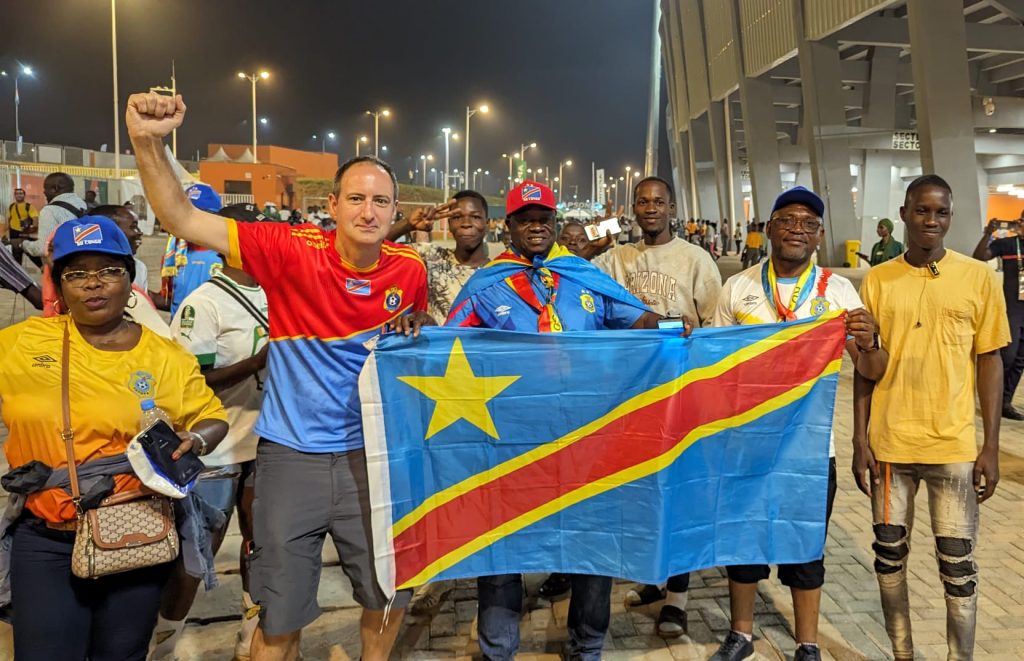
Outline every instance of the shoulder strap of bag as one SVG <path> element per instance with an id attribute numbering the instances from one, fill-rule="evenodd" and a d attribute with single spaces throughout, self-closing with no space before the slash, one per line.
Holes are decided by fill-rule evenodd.
<path id="1" fill-rule="evenodd" d="M 269 332 L 269 320 L 248 299 L 243 296 L 228 283 L 217 277 L 212 277 L 210 282 L 224 291 L 238 302 L 249 314 L 255 318 L 264 331 Z"/>
<path id="2" fill-rule="evenodd" d="M 64 329 L 61 365 L 61 387 L 63 430 L 61 434 L 66 447 L 68 469 L 71 483 L 72 497 L 77 511 L 79 509 L 81 497 L 79 486 L 73 446 L 73 432 L 71 426 L 69 394 L 69 381 L 70 325 L 72 321 L 68 319 Z"/>
<path id="3" fill-rule="evenodd" d="M 85 211 L 74 206 L 67 202 L 63 201 L 55 201 L 50 203 L 51 205 L 58 206 L 74 214 L 76 218 L 80 218 L 85 215 Z"/>

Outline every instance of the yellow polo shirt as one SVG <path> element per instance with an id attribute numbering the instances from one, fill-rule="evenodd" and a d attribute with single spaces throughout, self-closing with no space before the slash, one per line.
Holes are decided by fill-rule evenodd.
<path id="1" fill-rule="evenodd" d="M 1002 349 L 1010 340 L 1005 302 L 996 273 L 985 264 L 949 249 L 937 264 L 939 276 L 933 276 L 927 267 L 917 268 L 907 263 L 904 255 L 870 269 L 862 285 L 861 298 L 879 324 L 881 344 L 890 354 L 887 371 L 875 387 L 871 401 L 869 443 L 877 461 L 897 463 L 948 464 L 974 461 L 978 455 L 975 429 L 976 355 Z"/>
<path id="2" fill-rule="evenodd" d="M 72 322 L 70 337 L 69 401 L 76 463 L 122 453 L 139 428 L 142 399 L 151 398 L 168 414 L 176 430 L 188 430 L 203 419 L 227 420 L 225 410 L 202 376 L 194 356 L 170 339 L 161 338 L 144 327 L 138 345 L 126 351 L 103 351 L 86 342 Z M 48 318 L 34 317 L 0 330 L 0 413 L 10 433 L 3 449 L 12 469 L 36 459 L 53 468 L 67 466 L 66 450 L 60 434 L 63 427 L 61 400 L 61 362 L 64 327 L 70 320 L 66 315 Z M 26 506 L 35 516 L 54 522 L 73 520 L 76 512 L 70 497 L 63 489 L 49 489 L 29 495 Z M 133 474 L 115 476 L 115 493 L 139 487 L 139 482 Z"/>

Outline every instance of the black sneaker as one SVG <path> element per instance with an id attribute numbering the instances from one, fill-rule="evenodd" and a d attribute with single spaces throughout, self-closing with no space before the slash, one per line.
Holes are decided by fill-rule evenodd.
<path id="1" fill-rule="evenodd" d="M 1024 420 L 1024 415 L 1009 403 L 1004 403 L 1002 409 L 1002 417 L 1013 420 L 1020 421 Z"/>
<path id="2" fill-rule="evenodd" d="M 653 585 L 638 585 L 628 591 L 624 600 L 626 608 L 648 605 L 664 599 L 666 594 L 665 590 Z"/>
<path id="3" fill-rule="evenodd" d="M 794 657 L 794 661 L 821 661 L 821 656 L 819 647 L 815 645 L 800 645 L 797 649 Z"/>
<path id="4" fill-rule="evenodd" d="M 539 589 L 539 594 L 543 597 L 549 600 L 555 600 L 563 598 L 569 594 L 571 587 L 571 582 L 568 574 L 558 573 L 552 573 L 548 577 L 541 585 Z"/>
<path id="5" fill-rule="evenodd" d="M 740 634 L 734 631 L 730 631 L 717 652 L 711 657 L 709 661 L 750 661 L 755 658 L 753 643 Z"/>
<path id="6" fill-rule="evenodd" d="M 661 608 L 657 621 L 657 634 L 663 638 L 677 638 L 687 633 L 687 615 L 685 611 L 670 605 L 666 605 Z"/>

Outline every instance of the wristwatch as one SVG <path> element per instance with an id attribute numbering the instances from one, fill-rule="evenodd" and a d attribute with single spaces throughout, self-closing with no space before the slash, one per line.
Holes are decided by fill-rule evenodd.
<path id="1" fill-rule="evenodd" d="M 206 456 L 208 449 L 208 443 L 201 433 L 194 431 L 189 431 L 189 434 L 193 436 L 194 439 L 198 440 L 199 447 L 193 452 L 198 456 Z"/>
<path id="2" fill-rule="evenodd" d="M 867 353 L 875 351 L 880 349 L 880 340 L 879 335 L 876 331 L 873 335 L 873 341 L 872 346 L 866 349 L 862 348 L 858 345 L 857 347 L 858 352 L 863 353 Z"/>

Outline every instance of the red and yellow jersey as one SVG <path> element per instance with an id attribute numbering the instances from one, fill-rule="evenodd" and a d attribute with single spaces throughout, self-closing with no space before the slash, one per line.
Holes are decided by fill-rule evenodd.
<path id="1" fill-rule="evenodd" d="M 358 397 L 358 375 L 369 352 L 363 344 L 387 324 L 403 314 L 427 309 L 427 285 L 425 264 L 414 249 L 384 242 L 377 263 L 363 270 L 342 261 L 335 247 L 336 232 L 309 225 L 292 226 L 278 223 L 229 223 L 230 248 L 227 262 L 253 275 L 267 293 L 270 327 L 269 372 L 261 414 L 255 430 L 260 436 L 304 452 L 340 452 L 363 447 L 360 401 Z"/>
<path id="2" fill-rule="evenodd" d="M 187 430 L 203 419 L 226 420 L 226 412 L 201 374 L 195 358 L 175 342 L 159 336 L 144 328 L 137 346 L 127 351 L 104 351 L 90 345 L 70 323 L 69 399 L 76 463 L 121 454 L 138 431 L 142 400 L 151 399 L 168 414 L 176 431 Z M 66 315 L 46 318 L 34 317 L 0 331 L 0 397 L 3 419 L 10 432 L 4 448 L 10 467 L 15 468 L 35 460 L 54 468 L 67 466 L 66 449 L 60 433 L 63 428 L 61 400 L 61 360 L 64 327 L 70 320 Z M 54 522 L 73 520 L 76 514 L 69 494 L 61 489 L 50 489 L 30 495 L 26 507 L 36 516 Z M 115 476 L 115 493 L 141 486 L 133 474 Z"/>

